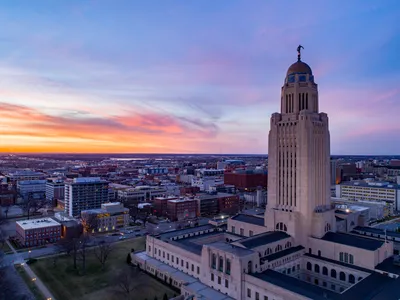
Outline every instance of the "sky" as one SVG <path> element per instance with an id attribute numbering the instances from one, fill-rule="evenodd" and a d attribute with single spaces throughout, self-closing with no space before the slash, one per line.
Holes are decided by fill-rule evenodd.
<path id="1" fill-rule="evenodd" d="M 280 93 L 288 67 L 297 59 L 296 47 L 303 44 L 302 59 L 311 66 L 319 87 L 319 108 L 329 116 L 332 154 L 400 154 L 400 0 L 281 1 L 191 0 L 102 0 L 34 1 L 2 0 L 0 7 L 0 152 L 210 153 L 267 154 L 270 115 L 280 109 Z"/>

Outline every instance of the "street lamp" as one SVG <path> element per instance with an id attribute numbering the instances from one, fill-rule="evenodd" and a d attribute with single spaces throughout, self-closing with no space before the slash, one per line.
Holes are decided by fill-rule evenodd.
<path id="1" fill-rule="evenodd" d="M 31 255 L 31 250 L 29 250 L 28 253 L 29 254 L 28 258 L 30 259 Z"/>

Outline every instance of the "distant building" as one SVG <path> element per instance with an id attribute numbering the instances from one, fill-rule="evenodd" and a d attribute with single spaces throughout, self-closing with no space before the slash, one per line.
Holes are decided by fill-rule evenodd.
<path id="1" fill-rule="evenodd" d="M 149 167 L 147 168 L 139 169 L 139 174 L 152 175 L 168 174 L 169 171 L 168 168 L 160 167 Z"/>
<path id="2" fill-rule="evenodd" d="M 238 195 L 229 194 L 225 193 L 213 193 L 209 194 L 200 194 L 195 197 L 198 201 L 198 215 L 208 217 L 213 217 L 219 214 L 234 214 L 239 212 L 240 208 L 240 199 Z"/>
<path id="3" fill-rule="evenodd" d="M 46 184 L 46 180 L 25 180 L 21 181 L 17 181 L 17 192 L 19 197 L 23 200 L 25 201 L 29 199 L 36 199 L 41 200 L 45 199 Z"/>
<path id="4" fill-rule="evenodd" d="M 356 181 L 351 182 L 344 182 L 340 185 L 336 185 L 336 197 L 341 198 L 352 200 L 373 201 L 383 202 L 387 203 L 393 207 L 395 211 L 400 209 L 400 186 L 397 184 L 393 184 L 386 182 L 378 182 Z"/>
<path id="5" fill-rule="evenodd" d="M 41 172 L 37 172 L 29 170 L 18 170 L 18 171 L 11 173 L 10 173 L 6 176 L 8 181 L 9 182 L 15 185 L 18 181 L 33 180 L 38 180 L 45 179 L 46 175 L 45 174 Z"/>
<path id="6" fill-rule="evenodd" d="M 264 187 L 262 188 L 267 188 L 268 182 L 268 175 L 267 171 L 259 170 L 234 170 L 236 171 L 228 172 L 224 172 L 224 183 L 227 184 L 233 185 L 237 188 L 243 190 L 247 189 L 251 189 L 255 190 L 259 186 Z"/>
<path id="7" fill-rule="evenodd" d="M 96 221 L 96 229 L 93 230 L 93 232 L 100 232 L 111 231 L 116 229 L 125 227 L 129 225 L 129 209 L 124 207 L 122 203 L 116 202 L 108 203 L 102 204 L 100 209 L 85 210 L 81 212 L 82 219 L 84 219 L 86 215 L 95 215 L 97 220 Z"/>
<path id="8" fill-rule="evenodd" d="M 100 208 L 102 204 L 108 202 L 109 197 L 108 182 L 99 178 L 95 177 L 90 177 L 86 178 L 76 178 L 71 181 L 67 181 L 65 184 L 65 211 L 68 215 L 76 217 L 80 215 L 81 211 L 84 210 Z"/>
<path id="9" fill-rule="evenodd" d="M 180 199 L 168 200 L 167 203 L 167 212 L 168 216 L 171 221 L 179 221 L 187 219 L 191 219 L 197 217 L 197 201 L 198 200 L 194 199 L 184 198 L 186 199 Z"/>
<path id="10" fill-rule="evenodd" d="M 185 186 L 180 188 L 180 195 L 183 196 L 187 195 L 188 194 L 196 194 L 200 192 L 200 188 L 198 187 L 189 186 Z"/>
<path id="11" fill-rule="evenodd" d="M 64 200 L 65 194 L 65 187 L 64 180 L 60 178 L 48 178 L 46 182 L 45 193 L 46 191 L 46 200 L 49 201 Z"/>
<path id="12" fill-rule="evenodd" d="M 337 198 L 336 197 L 332 198 L 332 203 L 334 203 L 338 208 L 338 206 L 351 208 L 353 206 L 359 206 L 369 208 L 369 217 L 367 221 L 373 220 L 377 220 L 382 219 L 388 216 L 393 214 L 393 206 L 385 202 L 379 201 L 364 201 L 350 200 L 341 198 Z"/>
<path id="13" fill-rule="evenodd" d="M 118 201 L 126 203 L 134 203 L 143 202 L 167 195 L 168 193 L 166 188 L 158 186 L 138 186 L 136 187 L 132 187 L 118 190 Z"/>
<path id="14" fill-rule="evenodd" d="M 61 236 L 61 224 L 58 222 L 50 218 L 45 218 L 43 219 L 36 219 L 28 220 L 16 221 L 16 235 L 18 239 L 23 245 L 28 246 L 35 246 L 42 245 L 48 242 L 52 243 L 58 241 Z"/>
<path id="15" fill-rule="evenodd" d="M 167 217 L 168 215 L 168 201 L 171 200 L 175 200 L 179 198 L 174 196 L 173 196 L 170 196 L 166 197 L 155 197 L 153 201 L 154 211 L 154 212 L 156 215 L 162 217 L 160 216 Z"/>

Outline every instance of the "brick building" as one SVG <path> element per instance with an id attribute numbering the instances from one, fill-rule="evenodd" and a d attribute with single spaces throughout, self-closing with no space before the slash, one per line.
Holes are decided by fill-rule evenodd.
<path id="1" fill-rule="evenodd" d="M 58 222 L 50 218 L 44 218 L 42 219 L 24 220 L 16 222 L 16 235 L 21 244 L 27 246 L 27 247 L 32 246 L 42 245 L 48 242 L 52 243 L 58 241 L 61 236 L 61 224 Z"/>
<path id="2" fill-rule="evenodd" d="M 168 204 L 167 204 L 169 200 L 174 200 L 179 199 L 176 197 L 155 197 L 153 201 L 154 210 L 154 214 L 158 216 L 167 216 L 168 208 Z"/>
<path id="3" fill-rule="evenodd" d="M 237 195 L 225 193 L 211 193 L 209 194 L 201 194 L 196 197 L 198 201 L 198 214 L 201 216 L 213 217 L 219 214 L 227 214 L 231 215 L 239 212 L 241 204 L 239 196 Z"/>
<path id="4" fill-rule="evenodd" d="M 196 199 L 189 199 L 185 198 L 187 199 L 182 199 L 168 200 L 167 205 L 167 212 L 168 216 L 171 221 L 178 221 L 182 220 L 195 218 L 197 215 L 197 208 L 198 204 Z"/>
<path id="5" fill-rule="evenodd" d="M 234 186 L 239 189 L 255 189 L 259 186 L 264 187 L 262 188 L 267 188 L 268 176 L 267 171 L 239 170 L 235 170 L 230 172 L 229 171 L 224 173 L 224 184 L 229 184 Z"/>
<path id="6" fill-rule="evenodd" d="M 196 194 L 200 192 L 200 188 L 196 186 L 185 186 L 180 188 L 180 195 L 183 196 L 187 194 Z"/>

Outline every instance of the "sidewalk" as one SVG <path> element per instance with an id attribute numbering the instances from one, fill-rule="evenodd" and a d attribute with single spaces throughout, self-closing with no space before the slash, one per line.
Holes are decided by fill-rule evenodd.
<path id="1" fill-rule="evenodd" d="M 36 275 L 30 267 L 30 266 L 25 263 L 21 263 L 21 264 L 28 275 L 33 280 L 40 291 L 47 300 L 55 300 L 55 298 L 54 297 L 43 283 Z M 17 255 L 19 262 L 19 260 L 24 261 L 24 260 L 21 256 L 21 254 L 17 252 L 8 240 L 6 241 L 9 247 L 11 248 L 15 255 Z"/>

